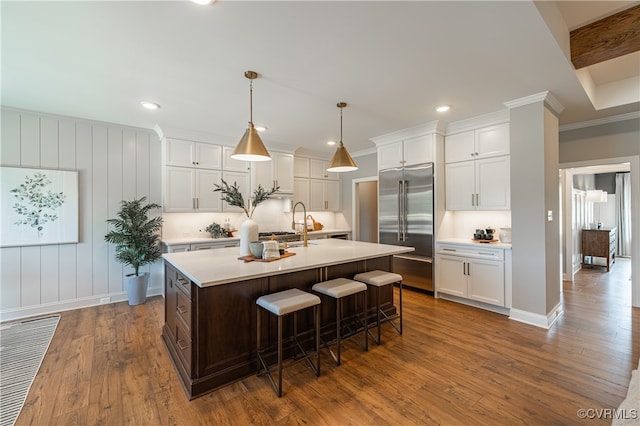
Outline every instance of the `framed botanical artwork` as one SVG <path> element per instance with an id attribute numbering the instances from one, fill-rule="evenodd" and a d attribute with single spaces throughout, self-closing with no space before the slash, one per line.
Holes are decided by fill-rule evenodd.
<path id="1" fill-rule="evenodd" d="M 0 167 L 0 247 L 23 246 L 74 243 L 78 243 L 78 172 L 70 171 L 11 167 Z"/>

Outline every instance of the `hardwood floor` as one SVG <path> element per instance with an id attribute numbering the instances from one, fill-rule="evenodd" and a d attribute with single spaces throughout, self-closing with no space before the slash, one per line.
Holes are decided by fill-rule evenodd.
<path id="1" fill-rule="evenodd" d="M 640 351 L 640 309 L 631 307 L 630 261 L 619 258 L 608 274 L 599 269 L 581 271 L 574 283 L 564 282 L 564 314 L 549 331 L 512 321 L 507 317 L 409 291 L 404 291 L 404 335 L 399 337 L 391 327 L 384 327 L 382 347 L 371 344 L 369 352 L 363 352 L 354 340 L 344 343 L 341 367 L 336 367 L 324 351 L 321 377 L 316 378 L 305 363 L 298 363 L 284 371 L 284 397 L 277 398 L 266 378 L 251 376 L 190 402 L 186 398 L 159 336 L 163 315 L 163 297 L 150 298 L 145 305 L 131 307 L 125 302 L 62 313 L 60 323 L 16 425 L 81 425 L 312 424 L 316 425 L 419 424 L 611 424 L 611 418 L 583 420 L 577 416 L 577 409 L 616 408 L 624 398 L 632 370 L 637 368 Z"/>

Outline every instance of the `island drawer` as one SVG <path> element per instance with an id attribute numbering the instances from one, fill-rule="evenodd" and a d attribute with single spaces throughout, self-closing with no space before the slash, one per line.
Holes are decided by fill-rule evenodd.
<path id="1" fill-rule="evenodd" d="M 190 296 L 191 294 L 191 281 L 183 275 L 176 271 L 176 283 L 177 283 L 176 287 L 182 290 L 186 294 Z"/>
<path id="2" fill-rule="evenodd" d="M 190 331 L 191 327 L 191 314 L 192 304 L 190 298 L 185 294 L 181 292 L 177 292 L 177 297 L 176 310 L 177 314 L 184 322 L 186 326 L 187 331 Z"/>
<path id="3" fill-rule="evenodd" d="M 180 360 L 185 368 L 190 377 L 191 374 L 192 346 L 192 342 L 191 337 L 189 333 L 184 327 L 181 321 L 177 321 L 175 330 L 176 332 L 176 342 L 175 346 L 179 356 Z"/>

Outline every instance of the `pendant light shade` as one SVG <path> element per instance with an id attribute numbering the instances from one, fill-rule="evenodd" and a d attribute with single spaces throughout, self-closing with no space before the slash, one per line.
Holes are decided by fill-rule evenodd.
<path id="1" fill-rule="evenodd" d="M 253 124 L 252 117 L 252 101 L 253 79 L 257 78 L 258 74 L 254 71 L 245 71 L 245 77 L 250 80 L 250 119 L 247 129 L 235 148 L 230 157 L 237 160 L 246 161 L 266 161 L 271 160 L 271 156 L 266 148 Z"/>
<path id="2" fill-rule="evenodd" d="M 344 102 L 341 102 L 336 105 L 340 110 L 340 140 L 339 145 L 335 153 L 328 166 L 327 171 L 332 172 L 348 172 L 357 170 L 358 168 L 342 142 L 342 109 L 348 105 Z"/>

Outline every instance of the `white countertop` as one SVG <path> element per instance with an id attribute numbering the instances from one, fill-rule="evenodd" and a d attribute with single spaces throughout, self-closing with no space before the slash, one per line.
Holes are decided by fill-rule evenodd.
<path id="1" fill-rule="evenodd" d="M 297 255 L 269 262 L 245 262 L 238 259 L 240 250 L 236 247 L 178 253 L 171 253 L 163 254 L 164 259 L 200 287 L 204 287 L 305 270 L 355 261 L 411 252 L 414 248 L 337 239 L 310 240 L 308 247 L 292 247 L 287 250 Z"/>
<path id="2" fill-rule="evenodd" d="M 512 249 L 512 244 L 510 243 L 494 242 L 496 243 L 481 243 L 474 240 L 470 238 L 469 239 L 459 238 L 446 238 L 437 240 L 437 243 L 446 243 L 453 244 L 475 246 L 473 247 L 481 246 L 485 248 L 496 248 L 510 250 Z"/>

